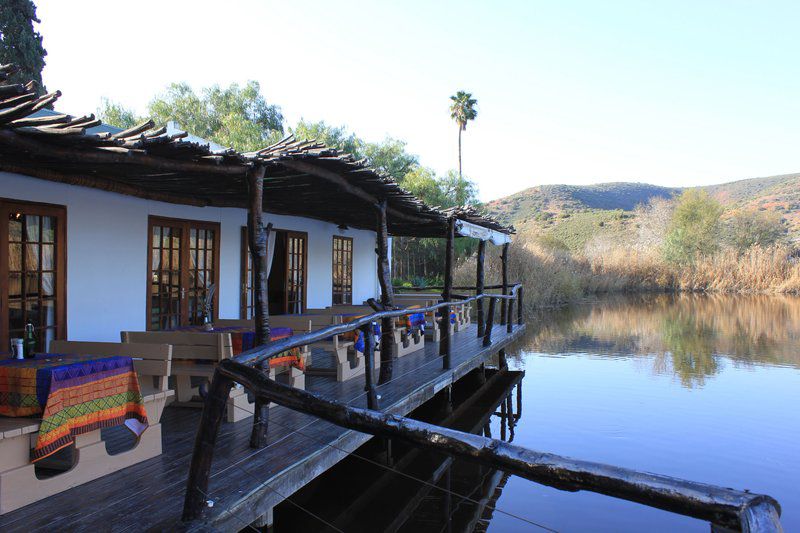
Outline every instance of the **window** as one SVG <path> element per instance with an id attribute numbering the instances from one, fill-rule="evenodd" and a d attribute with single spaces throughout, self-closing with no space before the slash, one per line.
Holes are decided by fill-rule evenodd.
<path id="1" fill-rule="evenodd" d="M 148 274 L 148 299 L 147 304 L 148 330 L 167 330 L 182 326 L 202 324 L 205 314 L 205 305 L 212 284 L 219 286 L 219 223 L 212 223 L 149 217 Z M 211 320 L 217 317 L 218 293 L 213 298 Z"/>
<path id="2" fill-rule="evenodd" d="M 0 249 L 7 251 L 8 259 L 0 262 L 0 341 L 0 351 L 7 351 L 11 338 L 23 338 L 28 322 L 33 325 L 37 341 L 36 350 L 45 352 L 53 339 L 66 338 L 66 277 L 66 211 L 65 207 L 0 200 Z"/>
<path id="3" fill-rule="evenodd" d="M 333 238 L 333 262 L 332 266 L 333 270 L 333 286 L 332 301 L 333 305 L 344 304 L 352 304 L 352 275 L 353 253 L 353 243 L 352 238 L 335 236 Z"/>

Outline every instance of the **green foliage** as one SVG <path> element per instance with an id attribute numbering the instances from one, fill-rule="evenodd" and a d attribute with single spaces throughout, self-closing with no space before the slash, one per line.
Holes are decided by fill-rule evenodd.
<path id="1" fill-rule="evenodd" d="M 475 107 L 477 104 L 477 100 L 472 98 L 472 94 L 464 91 L 459 91 L 450 98 L 452 102 L 450 108 L 451 117 L 457 124 L 461 131 L 466 130 L 467 121 L 474 120 L 477 116 L 477 110 Z"/>
<path id="2" fill-rule="evenodd" d="M 221 88 L 217 85 L 202 90 L 200 94 L 195 93 L 187 83 L 172 83 L 164 93 L 153 99 L 148 106 L 148 112 L 157 123 L 165 123 L 171 120 L 176 121 L 180 126 L 193 134 L 225 146 L 229 146 L 242 151 L 256 150 L 275 142 L 284 134 L 283 117 L 279 107 L 267 103 L 261 92 L 259 82 L 250 81 L 241 88 L 238 84 L 233 84 L 226 88 Z"/>
<path id="3" fill-rule="evenodd" d="M 710 255 L 718 250 L 720 242 L 720 220 L 723 210 L 723 206 L 702 189 L 690 189 L 685 191 L 678 197 L 675 209 L 668 230 L 664 245 L 664 256 L 668 261 L 682 264 L 691 263 L 699 256 Z"/>
<path id="4" fill-rule="evenodd" d="M 323 121 L 311 123 L 301 119 L 295 127 L 290 129 L 290 133 L 294 134 L 297 139 L 314 139 L 330 147 L 336 148 L 342 152 L 351 154 L 357 158 L 363 157 L 361 150 L 362 141 L 354 134 L 348 131 L 345 126 L 335 127 L 330 125 Z"/>
<path id="5" fill-rule="evenodd" d="M 33 22 L 40 23 L 36 16 L 36 8 L 31 0 L 3 0 L 0 4 L 0 64 L 14 63 L 20 70 L 8 78 L 9 83 L 26 83 L 32 80 L 37 83 L 40 93 L 44 93 L 45 89 L 42 79 L 42 71 L 45 65 L 44 58 L 47 54 L 42 44 L 42 36 L 33 27 Z"/>
<path id="6" fill-rule="evenodd" d="M 124 129 L 130 128 L 144 121 L 144 119 L 137 117 L 134 111 L 124 107 L 123 105 L 112 101 L 106 98 L 102 98 L 100 106 L 97 111 L 97 115 L 104 123 Z"/>
<path id="7" fill-rule="evenodd" d="M 725 236 L 728 244 L 739 251 L 744 251 L 753 246 L 767 246 L 777 243 L 787 231 L 778 212 L 743 211 L 739 210 L 726 220 L 725 229 Z"/>

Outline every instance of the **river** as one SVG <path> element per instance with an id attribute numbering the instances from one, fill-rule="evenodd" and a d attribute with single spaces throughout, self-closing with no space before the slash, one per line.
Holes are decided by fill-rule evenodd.
<path id="1" fill-rule="evenodd" d="M 564 309 L 544 312 L 529 322 L 526 338 L 511 352 L 510 367 L 525 370 L 523 415 L 517 425 L 514 442 L 530 448 L 772 495 L 783 505 L 782 523 L 787 531 L 800 531 L 800 298 L 781 296 L 651 295 L 605 298 Z M 591 493 L 565 493 L 512 476 L 497 502 L 498 509 L 528 517 L 559 531 L 708 530 L 708 524 Z M 530 530 L 530 526 L 501 513 L 493 513 L 489 531 Z"/>
<path id="2" fill-rule="evenodd" d="M 783 505 L 782 522 L 786 531 L 800 531 L 800 297 L 780 296 L 658 295 L 604 297 L 563 309 L 542 311 L 529 319 L 525 338 L 508 351 L 509 368 L 526 372 L 493 396 L 488 391 L 483 413 L 465 414 L 467 420 L 485 428 L 478 431 L 538 450 L 771 495 Z M 566 492 L 457 461 L 449 466 L 437 457 L 386 480 L 386 469 L 354 456 L 322 476 L 319 484 L 297 493 L 305 512 L 283 503 L 276 511 L 276 530 L 325 530 L 319 517 L 335 523 L 344 531 L 494 531 L 709 531 L 708 523 L 588 492 Z M 453 394 L 470 398 L 470 380 L 465 378 Z M 436 405 L 412 415 L 436 422 Z M 343 511 L 354 501 L 366 499 L 358 512 Z M 379 454 L 380 446 L 374 442 L 360 454 Z M 429 490 L 433 483 L 442 488 L 447 483 L 451 491 Z"/>

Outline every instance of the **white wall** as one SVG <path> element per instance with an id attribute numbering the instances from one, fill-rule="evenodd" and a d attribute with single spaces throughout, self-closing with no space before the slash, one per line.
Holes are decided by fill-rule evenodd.
<path id="1" fill-rule="evenodd" d="M 144 330 L 146 322 L 148 215 L 218 222 L 221 228 L 219 317 L 238 319 L 241 247 L 241 227 L 246 225 L 246 211 L 242 209 L 185 206 L 145 200 L 88 188 L 67 185 L 0 171 L 0 198 L 65 205 L 67 212 L 67 321 L 68 337 L 73 340 L 118 341 L 120 330 Z M 265 223 L 272 222 L 275 228 L 308 232 L 308 308 L 331 306 L 332 266 L 332 236 L 336 234 L 352 237 L 354 246 L 353 301 L 358 303 L 378 293 L 374 232 L 359 230 L 340 231 L 335 224 L 303 218 L 267 214 Z"/>

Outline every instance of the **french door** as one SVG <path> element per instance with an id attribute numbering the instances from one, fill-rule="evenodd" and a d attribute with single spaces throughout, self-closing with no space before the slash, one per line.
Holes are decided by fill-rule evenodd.
<path id="1" fill-rule="evenodd" d="M 274 230 L 275 238 L 272 245 L 275 249 L 269 254 L 273 257 L 271 265 L 268 284 L 269 290 L 269 314 L 300 314 L 306 309 L 307 271 L 307 233 L 294 231 Z M 240 309 L 240 318 L 251 319 L 254 315 L 254 276 L 247 235 L 247 227 L 242 227 L 241 260 Z"/>
<path id="2" fill-rule="evenodd" d="M 51 339 L 66 339 L 66 208 L 59 206 L 19 202 L 0 199 L 0 248 L 8 258 L 0 260 L 0 352 L 9 351 L 10 338 L 23 338 L 27 324 L 32 324 L 37 342 L 36 351 L 47 351 Z"/>
<path id="3" fill-rule="evenodd" d="M 220 228 L 218 223 L 194 221 L 156 217 L 149 217 L 147 328 L 151 330 L 166 330 L 184 326 L 202 324 L 212 285 L 219 286 L 219 242 Z M 218 318 L 218 293 L 215 292 L 211 301 L 211 320 Z"/>
<path id="4" fill-rule="evenodd" d="M 287 242 L 286 267 L 287 276 L 286 287 L 286 314 L 302 314 L 306 306 L 306 273 L 307 241 L 306 234 L 301 232 L 286 232 Z"/>

